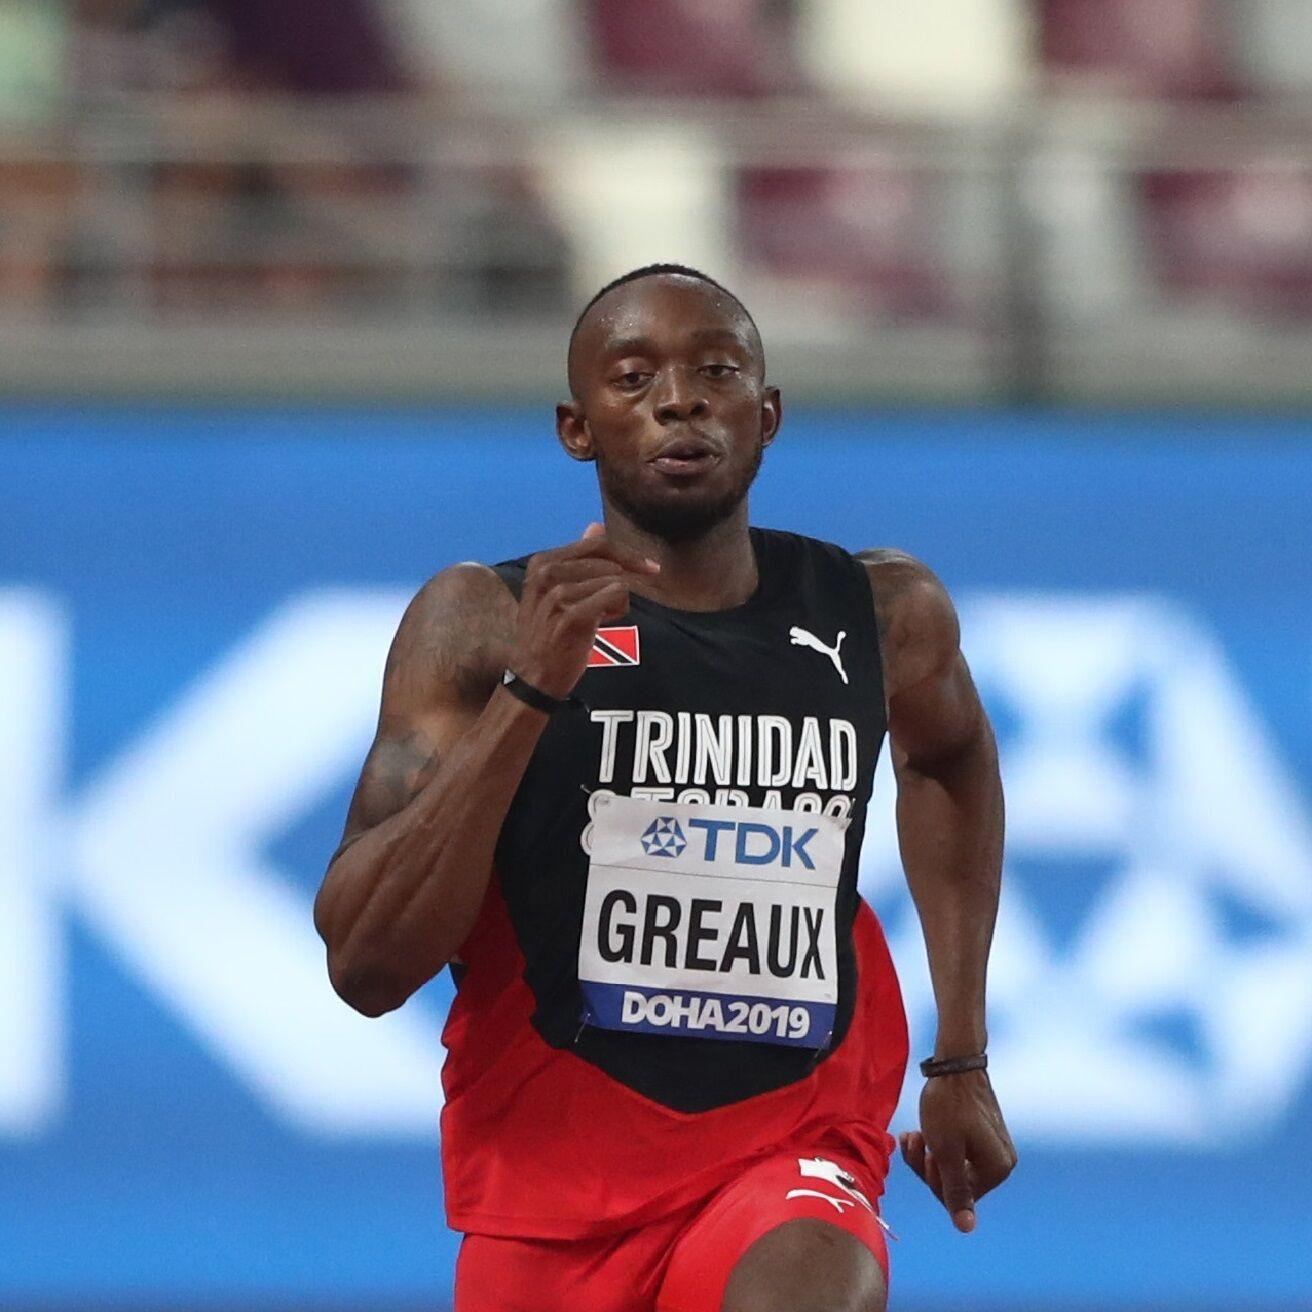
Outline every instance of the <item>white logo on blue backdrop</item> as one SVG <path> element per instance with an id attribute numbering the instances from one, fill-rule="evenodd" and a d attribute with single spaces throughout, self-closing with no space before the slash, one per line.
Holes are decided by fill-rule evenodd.
<path id="1" fill-rule="evenodd" d="M 1306 1082 L 1312 1052 L 1312 836 L 1299 798 L 1256 713 L 1210 632 L 1170 601 L 1150 596 L 1099 597 L 1059 594 L 979 597 L 963 610 L 964 646 L 999 729 L 1008 801 L 1007 887 L 990 975 L 992 1061 L 1008 1119 L 1028 1141 L 1107 1143 L 1144 1138 L 1186 1144 L 1214 1143 L 1223 1124 L 1252 1135 L 1272 1126 Z M 932 1037 L 932 1001 L 915 919 L 905 908 L 892 833 L 891 779 L 883 763 L 862 866 L 864 890 L 887 918 L 914 1029 L 923 1047 Z"/>
<path id="2" fill-rule="evenodd" d="M 1225 1122 L 1259 1131 L 1276 1123 L 1306 1081 L 1312 1050 L 1312 836 L 1299 798 L 1261 722 L 1213 636 L 1192 616 L 1161 597 L 1062 595 L 982 595 L 963 608 L 966 649 L 999 728 L 1008 789 L 1008 885 L 991 976 L 994 1073 L 1017 1136 L 1069 1144 L 1142 1140 L 1202 1144 Z M 36 1137 L 57 1125 L 65 1109 L 67 988 L 61 922 L 78 917 L 261 1105 L 285 1123 L 318 1137 L 433 1137 L 440 1094 L 436 1017 L 421 1005 L 375 1022 L 356 1017 L 330 994 L 304 897 L 264 855 L 268 840 L 355 773 L 373 729 L 381 664 L 404 598 L 372 591 L 316 591 L 290 601 L 206 669 L 73 798 L 63 794 L 71 649 L 69 617 L 46 592 L 0 592 L 0 720 L 6 727 L 0 798 L 0 1137 Z M 919 1043 L 933 1020 L 919 937 L 897 866 L 887 759 L 881 765 L 862 866 L 864 888 L 886 919 Z"/>

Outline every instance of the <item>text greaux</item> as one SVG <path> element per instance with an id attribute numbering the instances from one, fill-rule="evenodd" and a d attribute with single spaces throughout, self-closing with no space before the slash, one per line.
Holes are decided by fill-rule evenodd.
<path id="1" fill-rule="evenodd" d="M 827 914 L 824 907 L 767 905 L 745 900 L 734 904 L 721 899 L 693 897 L 685 904 L 675 897 L 657 893 L 639 894 L 617 888 L 606 895 L 599 912 L 597 952 L 604 961 L 711 972 L 730 973 L 737 965 L 758 976 L 768 973 L 776 978 L 823 979 L 821 940 Z"/>

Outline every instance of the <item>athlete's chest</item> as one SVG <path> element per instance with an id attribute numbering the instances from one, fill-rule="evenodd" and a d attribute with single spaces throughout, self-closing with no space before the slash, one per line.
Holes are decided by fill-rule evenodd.
<path id="1" fill-rule="evenodd" d="M 599 628 L 577 695 L 585 704 L 597 706 L 686 705 L 739 706 L 788 714 L 798 708 L 850 709 L 882 698 L 872 619 L 852 607 L 801 596 L 763 612 L 747 614 L 674 612 L 637 600 L 623 622 Z"/>
<path id="2" fill-rule="evenodd" d="M 497 853 L 500 879 L 539 998 L 557 999 L 559 1010 L 539 1022 L 555 1041 L 575 1043 L 582 1013 L 588 1034 L 614 1029 L 718 1038 L 751 1036 L 766 1047 L 818 1046 L 838 1024 L 839 984 L 850 928 L 861 834 L 885 718 L 872 599 L 861 568 L 832 550 L 794 546 L 792 564 L 766 538 L 761 590 L 751 604 L 732 612 L 694 615 L 635 599 L 624 620 L 601 627 L 570 706 L 552 715 L 506 819 Z"/>
<path id="3" fill-rule="evenodd" d="M 550 751 L 582 773 L 584 787 L 657 800 L 777 807 L 800 805 L 819 811 L 835 796 L 853 797 L 883 729 L 883 699 L 871 627 L 799 599 L 796 604 L 774 607 L 765 615 L 699 617 L 634 609 L 622 623 L 600 629 L 587 670 L 575 693 L 580 705 L 553 729 Z"/>

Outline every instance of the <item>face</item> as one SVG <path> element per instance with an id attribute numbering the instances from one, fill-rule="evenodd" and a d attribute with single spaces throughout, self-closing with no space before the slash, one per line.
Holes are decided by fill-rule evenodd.
<path id="1" fill-rule="evenodd" d="M 759 337 L 734 300 L 698 279 L 659 274 L 617 287 L 588 312 L 576 335 L 570 355 L 570 380 L 575 400 L 558 408 L 557 427 L 562 444 L 575 459 L 596 461 L 604 499 L 642 529 L 673 542 L 698 537 L 742 507 L 766 446 L 779 428 L 780 408 L 777 389 L 765 387 Z"/>

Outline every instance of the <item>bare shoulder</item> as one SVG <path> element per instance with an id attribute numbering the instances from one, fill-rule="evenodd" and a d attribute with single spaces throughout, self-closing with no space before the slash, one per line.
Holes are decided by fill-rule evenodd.
<path id="1" fill-rule="evenodd" d="M 904 552 L 890 548 L 874 548 L 856 553 L 869 578 L 877 621 L 888 696 L 929 676 L 952 661 L 959 649 L 960 631 L 955 608 L 943 584 L 927 565 Z"/>
<path id="2" fill-rule="evenodd" d="M 505 664 L 513 636 L 517 606 L 512 594 L 492 569 L 476 562 L 465 562 L 442 569 L 425 583 L 406 608 L 389 652 L 385 676 L 385 714 L 388 707 L 413 709 L 417 703 L 431 703 L 434 699 L 458 702 L 487 700 Z"/>

